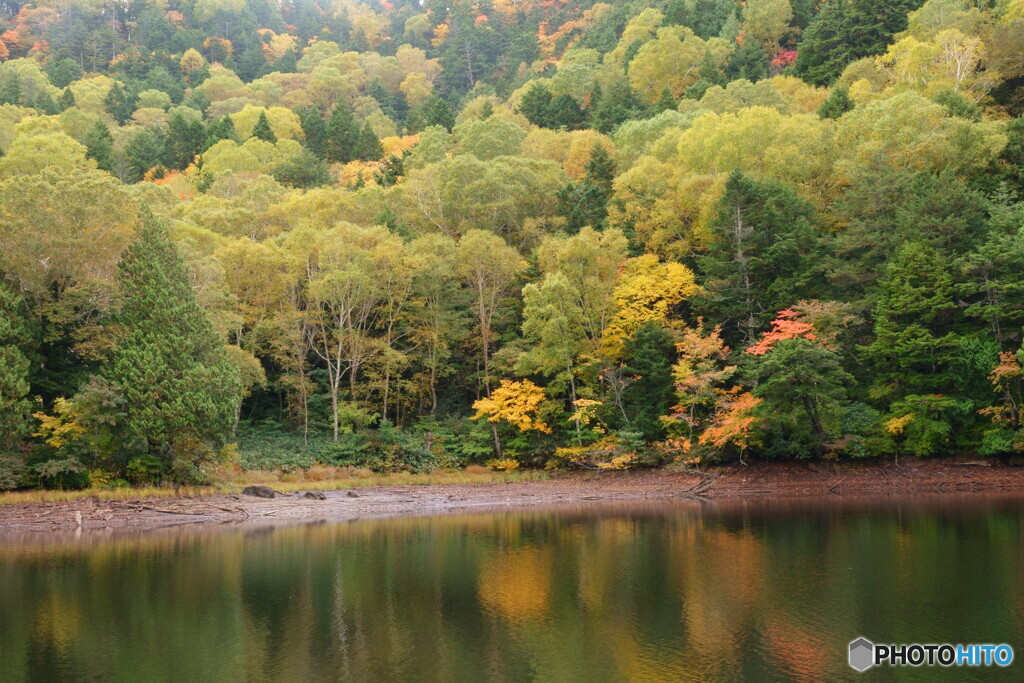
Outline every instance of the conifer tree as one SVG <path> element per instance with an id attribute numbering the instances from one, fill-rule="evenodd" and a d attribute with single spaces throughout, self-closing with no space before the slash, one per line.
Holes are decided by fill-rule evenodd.
<path id="1" fill-rule="evenodd" d="M 72 107 L 76 106 L 76 102 L 74 94 L 70 88 L 65 88 L 64 90 L 58 99 L 58 105 L 61 111 L 64 111 Z"/>
<path id="2" fill-rule="evenodd" d="M 30 424 L 29 419 L 31 404 L 27 397 L 30 389 L 28 378 L 30 363 L 17 345 L 19 317 L 16 310 L 20 305 L 19 299 L 4 283 L 0 282 L 0 456 L 10 450 L 17 441 L 28 433 Z"/>
<path id="3" fill-rule="evenodd" d="M 378 160 L 383 154 L 383 148 L 380 141 L 369 122 L 365 122 L 361 132 L 357 147 L 356 156 L 360 161 L 371 161 Z"/>
<path id="4" fill-rule="evenodd" d="M 104 101 L 104 105 L 108 113 L 116 120 L 119 125 L 123 125 L 130 120 L 135 108 L 134 99 L 129 96 L 119 82 L 115 82 L 109 91 Z"/>
<path id="5" fill-rule="evenodd" d="M 113 170 L 113 139 L 106 124 L 102 120 L 98 120 L 87 134 L 85 139 L 86 151 L 86 156 L 96 161 L 98 168 L 109 172 Z"/>
<path id="6" fill-rule="evenodd" d="M 274 144 L 276 144 L 278 140 L 270 124 L 265 112 L 261 112 L 259 117 L 253 129 L 252 137 Z"/>
<path id="7" fill-rule="evenodd" d="M 136 452 L 158 457 L 171 467 L 175 447 L 191 441 L 220 442 L 231 433 L 240 396 L 240 381 L 237 370 L 229 361 L 224 345 L 204 310 L 198 304 L 180 255 L 165 226 L 144 209 L 136 243 L 126 249 L 119 264 L 118 279 L 124 298 L 118 321 L 125 334 L 102 371 L 102 376 L 120 391 L 124 399 L 124 420 L 120 427 L 125 441 Z"/>
<path id="8" fill-rule="evenodd" d="M 669 110 L 675 110 L 677 107 L 677 103 L 667 84 L 663 88 L 659 98 L 654 107 L 656 112 L 659 113 Z"/>
<path id="9" fill-rule="evenodd" d="M 838 119 L 849 110 L 853 109 L 854 105 L 848 94 L 848 89 L 841 87 L 835 87 L 831 92 L 829 96 L 821 105 L 818 110 L 819 117 L 823 119 Z"/>
<path id="10" fill-rule="evenodd" d="M 201 150 L 205 151 L 221 140 L 233 140 L 235 137 L 235 131 L 233 123 L 229 116 L 225 116 L 210 123 L 206 131 L 206 137 Z"/>
<path id="11" fill-rule="evenodd" d="M 328 134 L 327 125 L 319 111 L 314 107 L 304 107 L 298 112 L 305 139 L 304 144 L 307 149 L 319 158 L 324 159 Z"/>
<path id="12" fill-rule="evenodd" d="M 325 156 L 329 162 L 335 162 L 346 163 L 354 159 L 360 136 L 360 132 L 351 109 L 343 99 L 339 100 L 332 113 L 328 124 Z"/>

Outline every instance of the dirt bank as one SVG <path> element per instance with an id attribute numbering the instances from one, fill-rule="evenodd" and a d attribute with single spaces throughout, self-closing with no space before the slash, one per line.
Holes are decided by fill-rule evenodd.
<path id="1" fill-rule="evenodd" d="M 325 491 L 326 500 L 306 498 L 300 493 L 264 499 L 241 495 L 106 501 L 86 499 L 71 502 L 0 505 L 0 533 L 11 533 L 85 529 L 147 529 L 186 524 L 222 524 L 352 520 L 357 518 L 439 513 L 449 511 L 605 501 L 690 499 L 702 500 L 890 495 L 930 495 L 994 492 L 1009 493 L 1024 492 L 1024 469 L 978 460 L 947 460 L 882 464 L 829 465 L 817 464 L 763 464 L 722 466 L 705 472 L 646 471 L 566 474 L 546 480 L 515 483 L 367 487 L 352 491 Z"/>

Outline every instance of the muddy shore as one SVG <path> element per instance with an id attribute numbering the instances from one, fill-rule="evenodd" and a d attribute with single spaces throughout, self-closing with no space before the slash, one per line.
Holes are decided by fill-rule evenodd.
<path id="1" fill-rule="evenodd" d="M 520 507 L 623 501 L 691 500 L 697 501 L 758 499 L 928 495 L 994 493 L 1024 493 L 1024 468 L 1006 467 L 997 462 L 973 460 L 947 460 L 855 465 L 761 463 L 712 468 L 704 472 L 648 471 L 562 474 L 546 480 L 514 483 L 393 486 L 325 491 L 326 500 L 304 498 L 302 492 L 265 499 L 237 494 L 211 496 L 107 501 L 85 499 L 69 502 L 0 505 L 0 534 L 99 529 L 143 530 L 182 525 L 265 524 L 278 522 L 333 521 Z"/>

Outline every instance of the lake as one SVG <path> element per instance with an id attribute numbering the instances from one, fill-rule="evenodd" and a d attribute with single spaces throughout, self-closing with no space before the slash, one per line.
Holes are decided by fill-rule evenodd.
<path id="1" fill-rule="evenodd" d="M 0 537 L 0 681 L 112 680 L 117 681 L 561 681 L 1021 679 L 1019 662 L 1004 670 L 904 668 L 855 673 L 846 665 L 847 642 L 861 635 L 875 642 L 1007 642 L 1024 658 L 1024 500 L 975 496 L 922 500 L 832 500 L 819 502 L 622 504 L 265 528 L 173 529 L 130 535 Z"/>

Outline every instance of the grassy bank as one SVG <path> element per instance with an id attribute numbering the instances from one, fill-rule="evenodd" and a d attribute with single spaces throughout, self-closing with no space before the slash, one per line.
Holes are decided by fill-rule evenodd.
<path id="1" fill-rule="evenodd" d="M 92 498 L 103 501 L 182 496 L 198 496 L 237 492 L 250 484 L 266 484 L 284 493 L 302 490 L 330 490 L 360 487 L 439 484 L 476 484 L 541 480 L 548 478 L 547 473 L 530 471 L 497 472 L 475 466 L 454 470 L 443 470 L 427 473 L 394 473 L 378 474 L 365 469 L 346 467 L 315 466 L 295 472 L 256 470 L 222 470 L 215 473 L 210 486 L 198 487 L 182 487 L 176 491 L 173 487 L 101 488 L 68 491 L 50 490 L 31 490 L 0 493 L 0 506 L 49 502 L 71 501 Z"/>

